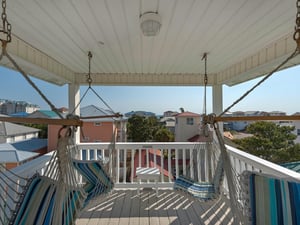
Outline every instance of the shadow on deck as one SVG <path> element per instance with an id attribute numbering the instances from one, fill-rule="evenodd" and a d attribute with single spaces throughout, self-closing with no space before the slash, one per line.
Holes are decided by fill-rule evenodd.
<path id="1" fill-rule="evenodd" d="M 121 225 L 126 224 L 130 225 L 135 224 L 148 225 L 161 225 L 172 224 L 170 225 L 180 224 L 184 225 L 189 224 L 203 224 L 207 225 L 222 224 L 232 224 L 233 222 L 232 216 L 230 208 L 230 204 L 227 198 L 223 196 L 213 201 L 201 202 L 179 191 L 165 190 L 160 190 L 157 198 L 155 191 L 150 189 L 144 189 L 138 197 L 136 190 L 114 190 L 111 194 L 100 197 L 91 202 L 83 211 L 77 220 L 75 225 L 98 225 L 102 224 L 117 225 Z"/>

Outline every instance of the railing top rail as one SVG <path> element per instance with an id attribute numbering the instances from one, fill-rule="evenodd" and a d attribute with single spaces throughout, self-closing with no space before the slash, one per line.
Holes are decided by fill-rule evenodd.
<path id="1" fill-rule="evenodd" d="M 271 162 L 258 157 L 232 147 L 227 145 L 226 147 L 230 154 L 235 157 L 243 161 L 249 165 L 251 165 L 258 169 L 262 170 L 264 174 L 265 173 L 268 173 L 275 176 L 279 176 L 279 177 L 291 179 L 299 182 L 300 180 L 300 173 L 298 173 L 289 169 L 285 168 L 281 166 Z"/>
<path id="2" fill-rule="evenodd" d="M 208 143 L 204 142 L 116 142 L 115 145 L 117 149 L 171 149 L 187 149 L 191 148 L 196 145 L 205 145 Z M 96 148 L 94 147 L 103 148 L 108 148 L 106 147 L 112 144 L 108 142 L 97 142 L 95 143 L 80 143 L 79 142 L 78 147 L 83 148 Z"/>

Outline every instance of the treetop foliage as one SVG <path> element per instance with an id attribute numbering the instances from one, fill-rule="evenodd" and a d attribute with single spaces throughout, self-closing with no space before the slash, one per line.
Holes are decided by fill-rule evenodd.
<path id="1" fill-rule="evenodd" d="M 137 115 L 134 115 L 128 119 L 127 128 L 128 139 L 134 142 L 160 141 L 163 142 L 173 141 L 174 139 L 174 135 L 167 129 L 162 125 L 161 125 L 156 117 L 145 117 Z"/>
<path id="2" fill-rule="evenodd" d="M 253 134 L 253 136 L 244 138 L 239 140 L 235 140 L 234 142 L 239 145 L 241 149 L 249 153 L 260 157 L 273 162 L 277 163 L 281 163 L 295 161 L 300 161 L 300 145 L 293 143 L 297 136 L 292 133 L 296 127 L 290 126 L 281 126 L 272 122 L 259 121 L 249 125 L 246 130 L 248 133 Z"/>

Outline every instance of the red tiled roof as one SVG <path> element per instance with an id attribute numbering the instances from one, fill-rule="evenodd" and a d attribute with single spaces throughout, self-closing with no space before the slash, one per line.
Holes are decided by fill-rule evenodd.
<path id="1" fill-rule="evenodd" d="M 196 113 L 185 111 L 187 112 L 179 113 L 175 116 L 177 117 L 200 117 L 201 115 Z"/>
<path id="2" fill-rule="evenodd" d="M 212 135 L 210 135 L 207 137 L 206 137 L 198 134 L 188 139 L 187 141 L 192 142 L 202 142 L 211 141 L 212 137 Z"/>

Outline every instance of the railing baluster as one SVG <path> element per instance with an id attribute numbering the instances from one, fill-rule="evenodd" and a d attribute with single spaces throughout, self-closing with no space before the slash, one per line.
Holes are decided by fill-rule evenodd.
<path id="1" fill-rule="evenodd" d="M 194 179 L 194 170 L 193 155 L 194 145 L 191 150 L 191 148 L 189 149 L 190 157 L 190 164 L 189 162 L 190 166 L 190 175 L 191 179 Z"/>
<path id="2" fill-rule="evenodd" d="M 138 152 L 139 156 L 138 161 L 139 159 L 138 164 L 140 168 L 142 166 L 141 163 L 142 158 L 141 160 L 142 154 L 142 149 L 139 148 L 138 150 L 139 154 Z"/>
<path id="3" fill-rule="evenodd" d="M 131 183 L 133 183 L 134 174 L 135 170 L 134 164 L 135 150 L 133 149 L 131 149 Z"/>
<path id="4" fill-rule="evenodd" d="M 125 149 L 123 150 L 124 154 L 123 169 L 123 183 L 126 183 L 126 179 L 127 169 L 127 149 Z"/>
<path id="5" fill-rule="evenodd" d="M 90 149 L 87 149 L 86 151 L 87 157 L 86 155 L 87 160 L 90 160 Z"/>
<path id="6" fill-rule="evenodd" d="M 197 149 L 197 173 L 198 177 L 197 178 L 199 182 L 202 181 L 202 177 L 201 179 L 202 175 L 201 166 L 202 162 L 201 157 L 202 149 L 200 145 L 200 148 Z"/>
<path id="7" fill-rule="evenodd" d="M 120 177 L 120 149 L 117 148 L 116 151 L 116 183 L 119 183 Z"/>
<path id="8" fill-rule="evenodd" d="M 168 172 L 169 182 L 171 182 L 172 178 L 171 180 L 172 174 L 171 168 L 172 170 L 171 165 L 171 150 L 172 149 L 168 148 Z"/>
<path id="9" fill-rule="evenodd" d="M 146 167 L 149 167 L 149 150 L 147 147 L 146 152 Z"/>
<path id="10" fill-rule="evenodd" d="M 152 149 L 153 155 L 152 153 L 154 160 L 153 158 L 154 163 L 154 167 L 157 167 L 157 157 L 156 159 L 157 153 L 156 155 L 157 151 L 156 149 Z"/>
<path id="11" fill-rule="evenodd" d="M 186 176 L 186 150 L 184 147 L 182 150 L 182 157 L 183 165 L 182 163 L 183 169 L 183 175 Z"/>
<path id="12" fill-rule="evenodd" d="M 178 178 L 179 174 L 179 165 L 178 156 L 179 158 L 178 154 L 178 150 L 176 147 L 175 152 L 175 166 L 176 174 L 176 178 Z"/>
<path id="13" fill-rule="evenodd" d="M 165 150 L 161 149 L 160 156 L 161 154 L 161 182 L 164 183 L 164 158 L 163 151 Z"/>

